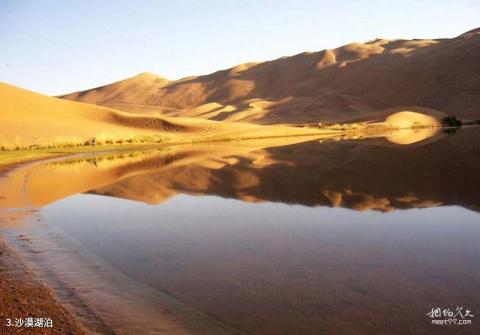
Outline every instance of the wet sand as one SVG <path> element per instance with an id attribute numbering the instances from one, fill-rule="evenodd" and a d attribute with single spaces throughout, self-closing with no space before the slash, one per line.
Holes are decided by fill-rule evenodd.
<path id="1" fill-rule="evenodd" d="M 21 210 L 10 216 L 0 215 L 0 233 L 4 238 L 0 243 L 16 257 L 10 262 L 25 270 L 20 274 L 32 283 L 42 283 L 34 287 L 42 287 L 40 293 L 34 290 L 26 291 L 22 290 L 22 278 L 17 273 L 9 277 L 9 281 L 15 284 L 14 292 L 22 297 L 13 296 L 12 305 L 17 304 L 23 313 L 22 317 L 31 316 L 36 317 L 36 305 L 46 310 L 45 314 L 54 320 L 54 328 L 47 330 L 45 334 L 117 334 L 228 335 L 239 335 L 243 333 L 227 326 L 161 292 L 151 288 L 127 276 L 89 251 L 83 244 L 59 230 L 47 226 L 40 211 L 34 210 Z M 8 269 L 7 258 L 2 253 L 0 269 Z M 17 328 L 9 331 L 14 334 L 18 331 L 24 332 L 32 329 Z M 5 309 L 5 317 L 15 313 Z M 31 301 L 27 295 L 35 296 L 35 301 Z M 42 332 L 33 332 L 32 334 L 43 334 Z M 55 320 L 60 320 L 58 326 Z"/>
<path id="2" fill-rule="evenodd" d="M 87 333 L 81 324 L 75 318 L 70 311 L 57 300 L 51 290 L 42 283 L 36 279 L 34 274 L 25 266 L 20 258 L 3 239 L 0 239 L 0 283 L 1 301 L 0 318 L 2 322 L 0 329 L 2 334 L 74 334 L 81 335 Z M 18 328 L 6 326 L 6 320 L 11 318 L 13 325 L 16 319 L 29 317 L 36 318 L 51 318 L 53 322 L 53 328 Z M 29 243 L 26 239 L 24 243 Z"/>

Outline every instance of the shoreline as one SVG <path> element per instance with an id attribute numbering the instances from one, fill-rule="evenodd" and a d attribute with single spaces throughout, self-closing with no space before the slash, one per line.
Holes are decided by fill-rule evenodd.
<path id="1" fill-rule="evenodd" d="M 101 328 L 101 334 L 114 333 L 115 325 L 110 315 L 110 321 L 102 317 L 110 313 L 108 304 L 120 310 L 122 301 L 128 305 L 132 300 L 130 295 L 119 294 L 121 287 L 139 288 L 143 292 L 133 297 L 144 304 L 137 309 L 129 307 L 123 309 L 120 319 L 124 327 L 138 327 L 138 324 L 132 326 L 127 320 L 131 315 L 142 316 L 141 311 L 147 310 L 148 314 L 143 320 L 144 324 L 149 320 L 156 320 L 161 323 L 160 327 L 171 327 L 169 334 L 240 334 L 237 330 L 231 329 L 210 317 L 192 309 L 159 291 L 153 292 L 130 280 L 119 279 L 118 282 L 126 282 L 125 286 L 118 286 L 104 293 L 117 272 L 108 271 L 108 275 L 97 275 L 89 278 L 90 289 L 89 293 L 92 297 L 92 283 L 102 283 L 95 288 L 101 297 L 94 298 L 108 301 L 107 305 L 92 307 L 92 301 L 84 300 L 85 296 L 77 296 L 76 287 L 84 287 L 83 282 L 70 280 L 74 277 L 55 277 L 53 286 L 46 278 L 57 274 L 58 267 L 52 271 L 51 265 L 60 265 L 60 270 L 65 270 L 67 265 L 81 272 L 82 267 L 77 267 L 77 263 L 66 263 L 62 258 L 64 253 L 76 254 L 76 245 L 69 242 L 75 238 L 67 235 L 67 239 L 54 238 L 48 241 L 44 238 L 52 229 L 43 229 L 47 222 L 42 220 L 41 212 L 36 216 L 36 210 L 26 210 L 26 219 L 18 218 L 21 222 L 28 225 L 27 229 L 10 229 L 3 227 L 0 231 L 0 278 L 2 291 L 9 292 L 8 300 L 12 306 L 11 315 L 0 315 L 4 318 L 12 316 L 26 306 L 30 308 L 30 297 L 35 296 L 39 305 L 52 310 L 52 315 L 59 320 L 60 324 L 66 331 L 61 333 L 85 334 L 84 318 L 78 318 L 78 307 L 64 302 L 75 299 L 79 302 L 83 311 L 87 311 L 89 317 L 93 316 L 92 323 Z M 47 160 L 61 160 L 72 157 L 114 152 L 156 149 L 173 146 L 174 144 L 166 143 L 162 145 L 124 146 L 122 150 L 100 150 L 87 152 L 69 153 L 53 157 L 47 157 Z M 8 226 L 17 213 L 7 210 L 0 214 L 0 220 Z M 59 295 L 57 286 L 63 285 L 68 297 Z M 92 262 L 86 265 L 91 269 L 99 269 L 98 263 Z M 332 139 L 341 136 L 348 136 L 346 131 L 328 137 Z M 12 165 L 11 169 L 24 164 L 34 164 L 30 161 Z M 11 271 L 8 264 L 16 264 L 19 266 Z M 38 312 L 22 309 L 33 315 Z M 209 141 L 203 144 L 214 144 L 219 142 Z M 0 177 L 4 171 L 0 164 Z M 158 304 L 164 310 L 159 313 Z M 152 318 L 160 314 L 160 320 Z M 157 334 L 155 329 L 154 331 L 144 334 Z M 29 334 L 30 329 L 25 329 L 24 333 Z M 232 141 L 221 141 L 232 145 Z M 13 286 L 13 293 L 7 290 Z M 26 285 L 21 282 L 24 276 Z M 158 306 L 148 310 L 149 306 Z M 92 260 L 88 255 L 85 259 Z M 44 258 L 38 263 L 39 257 Z M 39 162 L 45 158 L 38 158 Z M 24 301 L 26 305 L 19 304 Z M 187 143 L 193 145 L 197 143 Z"/>
<path id="2" fill-rule="evenodd" d="M 0 218 L 4 225 L 0 230 L 0 289 L 8 294 L 2 303 L 8 308 L 3 308 L 0 315 L 4 333 L 40 334 L 137 334 L 206 335 L 239 335 L 244 333 L 230 327 L 217 320 L 182 303 L 162 292 L 145 285 L 124 274 L 89 251 L 87 247 L 46 222 L 38 210 L 26 210 L 27 217 L 15 217 L 15 213 L 6 211 L 0 214 L 8 214 Z M 53 328 L 49 329 L 13 327 L 5 328 L 5 319 L 25 318 L 28 317 L 50 317 L 53 321 Z M 8 228 L 8 223 L 21 227 Z"/>
<path id="3" fill-rule="evenodd" d="M 178 141 L 140 144 L 136 143 L 128 145 L 99 145 L 95 147 L 88 146 L 65 147 L 52 149 L 46 148 L 19 150 L 0 151 L 0 173 L 21 164 L 49 158 L 59 158 L 72 155 L 93 153 L 93 154 L 113 152 L 131 151 L 155 149 L 167 146 L 172 146 L 189 144 L 196 145 L 222 143 L 243 142 L 255 140 L 277 139 L 292 137 L 317 137 L 320 139 L 333 139 L 341 137 L 351 137 L 351 139 L 359 139 L 371 137 L 378 137 L 396 131 L 409 130 L 414 132 L 424 129 L 437 129 L 440 131 L 454 129 L 459 129 L 479 126 L 475 124 L 458 127 L 421 127 L 399 128 L 391 128 L 380 126 L 371 127 L 363 129 L 349 129 L 345 130 L 329 129 L 302 128 L 292 127 L 297 131 L 303 129 L 303 132 L 280 135 L 270 135 L 266 134 L 262 135 L 241 136 L 225 138 L 223 137 L 219 138 L 211 137 L 199 138 L 189 141 L 186 140 Z"/>
<path id="4" fill-rule="evenodd" d="M 36 275 L 26 266 L 23 260 L 9 243 L 0 235 L 0 288 L 2 300 L 2 308 L 0 312 L 0 318 L 2 324 L 0 328 L 4 334 L 12 334 L 21 332 L 25 334 L 51 333 L 60 334 L 74 334 L 81 335 L 89 333 L 69 309 L 60 302 L 53 291 L 38 279 Z M 15 327 L 15 321 L 19 319 L 25 320 L 25 318 L 48 318 L 52 319 L 52 328 L 27 328 Z M 7 326 L 8 319 L 11 320 L 12 326 Z"/>

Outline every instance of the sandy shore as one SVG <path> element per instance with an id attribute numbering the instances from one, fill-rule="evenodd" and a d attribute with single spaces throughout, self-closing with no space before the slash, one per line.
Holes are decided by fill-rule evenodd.
<path id="1" fill-rule="evenodd" d="M 8 244 L 7 242 L 0 238 L 0 281 L 1 301 L 0 318 L 2 323 L 1 330 L 1 334 L 89 334 L 80 323 L 55 297 L 51 290 L 35 278 L 34 274 L 25 266 L 20 258 Z M 15 323 L 17 319 L 21 319 L 25 320 L 27 318 L 50 318 L 52 321 L 52 328 L 28 327 L 15 327 Z M 7 327 L 8 319 L 12 321 L 12 326 Z"/>
<path id="2" fill-rule="evenodd" d="M 58 292 L 49 286 L 50 282 L 45 280 L 42 275 L 37 274 L 35 270 L 29 268 L 23 260 L 23 258 L 9 242 L 0 237 L 0 285 L 1 299 L 0 318 L 2 323 L 0 334 L 67 334 L 71 335 L 96 334 L 133 334 L 138 333 L 127 327 L 109 324 L 113 320 L 105 320 L 83 300 L 73 292 L 67 303 L 63 303 L 65 292 Z M 162 331 L 147 329 L 145 334 L 162 334 L 177 335 L 206 334 L 203 330 L 198 332 L 181 322 L 175 320 L 173 316 L 166 312 L 160 313 L 153 312 L 156 318 L 149 318 Z M 28 318 L 47 320 L 52 319 L 51 327 L 26 327 L 25 323 Z M 18 238 L 26 244 L 31 244 L 30 238 L 20 234 Z M 71 291 L 70 283 L 65 283 L 64 291 Z M 100 300 L 104 297 L 101 292 L 97 292 Z M 125 313 L 129 313 L 128 308 L 123 307 Z M 212 334 L 217 334 L 214 328 Z"/>
<path id="3" fill-rule="evenodd" d="M 0 220 L 2 227 L 0 234 L 0 282 L 1 298 L 0 317 L 2 324 L 0 334 L 119 334 L 220 335 L 243 334 L 197 311 L 167 295 L 144 285 L 126 276 L 88 251 L 80 244 L 57 230 L 47 228 L 39 211 L 30 209 L 25 211 L 0 211 Z M 25 318 L 50 318 L 54 326 L 50 328 L 16 326 L 6 327 L 9 318 L 14 326 L 17 318 L 25 322 Z"/>

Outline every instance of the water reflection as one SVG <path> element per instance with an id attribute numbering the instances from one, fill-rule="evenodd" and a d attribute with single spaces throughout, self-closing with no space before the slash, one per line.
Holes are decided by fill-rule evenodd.
<path id="1" fill-rule="evenodd" d="M 425 314 L 433 307 L 465 306 L 480 312 L 479 238 L 480 164 L 480 131 L 472 128 L 460 130 L 454 136 L 417 134 L 421 140 L 411 141 L 415 136 L 398 132 L 388 136 L 359 139 L 294 139 L 255 141 L 239 144 L 185 145 L 143 151 L 86 155 L 26 164 L 0 177 L 0 209 L 21 209 L 17 213 L 43 215 L 48 227 L 36 230 L 59 229 L 129 278 L 174 297 L 197 310 L 221 321 L 218 334 L 235 332 L 222 324 L 253 334 L 372 334 L 381 332 L 389 334 L 437 334 Z M 466 334 L 478 334 L 478 324 L 461 330 Z M 99 285 L 82 283 L 82 290 L 94 292 Z M 62 263 L 67 264 L 65 253 L 61 251 Z M 48 264 L 53 252 L 40 264 Z M 150 310 L 146 315 L 153 318 L 156 310 Z M 454 333 L 457 329 L 447 328 L 444 333 Z"/>
<path id="2" fill-rule="evenodd" d="M 380 329 L 389 334 L 407 334 L 412 327 L 416 333 L 437 334 L 425 314 L 434 306 L 464 305 L 474 310 L 480 310 L 480 270 L 478 266 L 480 227 L 480 214 L 457 207 L 443 207 L 390 212 L 386 214 L 372 211 L 358 212 L 346 209 L 319 208 L 273 203 L 254 204 L 215 197 L 178 196 L 158 207 L 106 197 L 85 195 L 70 198 L 46 208 L 45 213 L 51 224 L 60 227 L 86 245 L 89 249 L 128 275 L 236 328 L 252 334 L 374 334 Z M 477 326 L 465 330 L 472 334 L 479 330 Z"/>
<path id="3" fill-rule="evenodd" d="M 179 146 L 141 152 L 125 152 L 75 158 L 30 164 L 12 171 L 6 176 L 0 178 L 0 206 L 10 208 L 41 207 L 74 194 L 87 192 L 158 204 L 179 193 L 195 195 L 215 195 L 252 202 L 270 201 L 304 205 L 341 207 L 363 210 L 371 209 L 385 211 L 396 209 L 432 207 L 442 205 L 458 205 L 478 211 L 480 196 L 480 176 L 477 172 L 480 161 L 479 147 L 480 137 L 478 129 L 466 129 L 453 136 L 437 137 L 435 141 L 425 141 L 413 145 L 401 146 L 379 139 L 328 141 L 320 144 L 315 140 L 299 143 L 276 143 L 276 148 L 270 143 L 245 143 L 241 146 L 232 144 L 193 146 Z"/>

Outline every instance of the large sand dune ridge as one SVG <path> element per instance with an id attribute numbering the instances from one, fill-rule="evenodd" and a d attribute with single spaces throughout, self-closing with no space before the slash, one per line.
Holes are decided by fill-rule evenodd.
<path id="1" fill-rule="evenodd" d="M 335 49 L 316 52 L 305 52 L 297 55 L 259 63 L 247 63 L 207 75 L 190 77 L 171 81 L 147 72 L 113 84 L 62 96 L 67 99 L 94 103 L 136 113 L 191 117 L 215 120 L 241 121 L 262 124 L 318 122 L 345 122 L 373 111 L 399 106 L 411 105 L 427 107 L 468 119 L 480 119 L 480 89 L 480 31 L 476 29 L 451 39 L 429 39 L 397 40 L 377 39 L 364 43 L 352 43 Z"/>
<path id="2" fill-rule="evenodd" d="M 277 125 L 273 126 L 265 126 L 235 122 L 221 122 L 195 118 L 169 117 L 154 115 L 146 115 L 115 110 L 111 108 L 50 97 L 6 84 L 0 83 L 0 150 L 14 150 L 34 148 L 82 146 L 89 145 L 94 138 L 98 144 L 166 143 L 181 143 L 240 140 L 259 138 L 275 138 L 289 136 L 320 136 L 330 132 L 318 129 L 309 129 Z"/>

